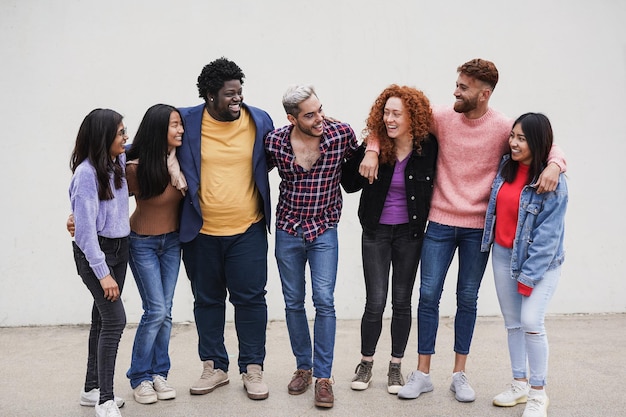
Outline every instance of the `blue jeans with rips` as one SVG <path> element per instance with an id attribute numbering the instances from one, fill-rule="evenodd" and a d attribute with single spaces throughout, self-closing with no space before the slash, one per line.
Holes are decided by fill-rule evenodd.
<path id="1" fill-rule="evenodd" d="M 483 229 L 477 229 L 449 226 L 433 222 L 429 222 L 425 236 L 422 251 L 420 295 L 418 309 L 418 354 L 431 355 L 435 353 L 435 343 L 439 320 L 439 305 L 447 272 L 457 249 L 459 265 L 456 289 L 456 295 L 457 307 L 454 324 L 455 333 L 454 352 L 465 355 L 469 354 L 471 342 L 476 321 L 478 293 L 489 256 L 489 252 L 480 252 Z"/>
<path id="2" fill-rule="evenodd" d="M 130 238 L 130 252 L 129 263 L 142 300 L 143 313 L 136 331 L 132 352 L 130 367 L 126 374 L 130 381 L 131 388 L 135 388 L 145 380 L 151 381 L 154 375 L 159 375 L 167 378 L 170 367 L 169 344 L 172 325 L 172 317 L 171 313 L 174 293 L 180 269 L 181 249 L 178 233 L 174 232 L 155 236 L 139 235 L 131 231 Z"/>
<path id="3" fill-rule="evenodd" d="M 513 378 L 527 378 L 527 370 L 529 370 L 529 382 L 531 386 L 545 386 L 547 377 L 549 348 L 545 325 L 545 316 L 548 304 L 555 292 L 561 273 L 561 266 L 546 271 L 542 280 L 537 283 L 528 297 L 519 294 L 517 288 L 517 280 L 512 278 L 511 267 L 511 260 L 512 250 L 494 243 L 492 250 L 492 262 L 495 286 L 508 337 L 508 345 L 512 370 Z"/>
<path id="4" fill-rule="evenodd" d="M 247 372 L 247 365 L 256 364 L 264 366 L 267 318 L 266 292 L 267 274 L 267 233 L 265 227 L 265 219 L 251 225 L 244 233 L 228 236 L 216 236 L 200 234 L 191 241 L 182 244 L 184 263 L 194 297 L 194 313 L 199 342 L 198 347 L 199 356 L 202 361 L 213 360 L 215 368 L 228 372 L 229 358 L 224 342 L 224 335 L 227 293 L 234 308 L 234 321 L 239 344 L 238 368 L 240 373 Z"/>
<path id="5" fill-rule="evenodd" d="M 334 292 L 336 280 L 338 260 L 338 241 L 336 228 L 330 228 L 311 242 L 306 241 L 301 232 L 296 237 L 282 230 L 276 230 L 275 253 L 282 285 L 282 289 L 285 303 L 286 319 L 292 350 L 297 362 L 297 369 L 313 369 L 313 376 L 317 378 L 331 378 L 335 342 L 336 320 L 334 302 Z M 312 298 L 315 309 L 314 332 L 314 346 L 312 346 L 305 306 L 305 266 L 308 261 L 311 277 Z"/>

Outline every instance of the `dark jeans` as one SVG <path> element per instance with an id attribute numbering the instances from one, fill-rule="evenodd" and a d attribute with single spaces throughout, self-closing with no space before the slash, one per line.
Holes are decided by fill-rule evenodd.
<path id="1" fill-rule="evenodd" d="M 382 330 L 382 321 L 388 293 L 390 265 L 392 269 L 391 277 L 392 287 L 391 357 L 403 358 L 409 335 L 412 321 L 412 314 L 411 299 L 421 252 L 422 239 L 412 239 L 410 233 L 408 224 L 396 225 L 384 225 L 380 224 L 376 231 L 363 230 L 362 239 L 362 253 L 366 292 L 366 304 L 361 323 L 361 355 L 366 356 L 373 356 Z"/>
<path id="2" fill-rule="evenodd" d="M 73 250 L 77 271 L 93 297 L 91 324 L 89 336 L 87 369 L 84 389 L 87 392 L 95 388 L 100 388 L 100 404 L 114 399 L 113 383 L 116 359 L 119 344 L 126 322 L 126 316 L 121 297 L 114 302 L 105 299 L 103 290 L 98 279 L 94 274 L 85 256 L 78 246 L 73 241 Z M 127 269 L 129 244 L 128 238 L 112 239 L 99 237 L 100 246 L 105 255 L 107 264 L 109 266 L 111 275 L 117 283 L 121 292 L 123 288 Z"/>
<path id="3" fill-rule="evenodd" d="M 264 220 L 252 225 L 243 233 L 231 236 L 213 236 L 200 234 L 191 241 L 182 244 L 184 263 L 194 297 L 194 315 L 199 339 L 198 346 L 199 357 L 202 361 L 213 360 L 215 368 L 228 372 L 229 360 L 224 341 L 226 298 L 228 292 L 230 301 L 234 307 L 234 320 L 239 343 L 239 354 L 238 363 L 240 373 L 245 372 L 248 364 L 264 364 L 267 317 L 266 292 L 265 288 L 267 281 L 267 237 Z"/>

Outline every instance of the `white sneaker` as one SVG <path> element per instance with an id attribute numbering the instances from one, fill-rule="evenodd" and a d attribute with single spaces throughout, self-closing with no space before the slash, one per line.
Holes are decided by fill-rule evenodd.
<path id="1" fill-rule="evenodd" d="M 80 400 L 80 405 L 83 406 L 95 407 L 99 401 L 100 395 L 100 391 L 97 387 L 87 392 L 81 389 Z M 120 408 L 124 406 L 125 402 L 122 398 L 115 396 L 114 398 L 116 405 Z"/>
<path id="2" fill-rule="evenodd" d="M 529 392 L 525 409 L 522 417 L 547 417 L 547 409 L 549 404 L 549 400 L 544 390 L 538 390 L 530 389 Z"/>
<path id="3" fill-rule="evenodd" d="M 144 380 L 138 386 L 133 389 L 133 393 L 135 401 L 141 404 L 151 404 L 157 402 L 158 399 L 157 394 L 154 389 L 152 381 L 148 380 Z"/>
<path id="4" fill-rule="evenodd" d="M 475 399 L 475 392 L 469 383 L 468 379 L 463 371 L 459 371 L 454 373 L 453 374 L 452 382 L 450 388 L 451 391 L 455 393 L 455 397 L 457 401 L 462 402 L 473 402 Z"/>
<path id="5" fill-rule="evenodd" d="M 509 386 L 507 390 L 495 396 L 492 403 L 496 406 L 505 407 L 511 407 L 522 403 L 526 403 L 529 390 L 529 386 L 527 382 L 523 381 L 513 380 Z"/>
<path id="6" fill-rule="evenodd" d="M 159 375 L 153 375 L 153 387 L 159 400 L 167 400 L 176 398 L 176 393 L 175 389 L 168 385 L 167 380 L 163 376 Z"/>
<path id="7" fill-rule="evenodd" d="M 100 405 L 101 404 L 96 404 L 95 407 L 96 417 L 122 417 L 119 408 L 113 400 L 109 400 L 104 403 Z"/>
<path id="8" fill-rule="evenodd" d="M 404 386 L 399 390 L 397 394 L 398 398 L 405 399 L 413 399 L 418 398 L 420 394 L 428 392 L 433 391 L 434 387 L 431 381 L 430 375 L 424 375 L 421 371 L 417 370 L 411 373 L 408 377 L 408 380 Z"/>

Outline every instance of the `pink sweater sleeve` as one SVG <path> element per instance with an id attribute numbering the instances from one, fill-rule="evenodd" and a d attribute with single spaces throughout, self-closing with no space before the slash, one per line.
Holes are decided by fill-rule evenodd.
<path id="1" fill-rule="evenodd" d="M 556 163 L 560 168 L 562 173 L 566 172 L 567 168 L 567 165 L 564 152 L 562 150 L 558 145 L 553 144 L 553 145 L 548 156 L 548 164 L 552 162 Z"/>

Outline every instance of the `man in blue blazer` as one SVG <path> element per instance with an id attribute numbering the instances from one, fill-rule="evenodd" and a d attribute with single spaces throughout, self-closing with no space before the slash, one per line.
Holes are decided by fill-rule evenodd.
<path id="1" fill-rule="evenodd" d="M 244 73 L 234 62 L 222 57 L 206 65 L 198 78 L 198 92 L 205 103 L 194 107 L 180 109 L 185 129 L 182 146 L 177 150 L 178 160 L 188 183 L 188 190 L 183 203 L 180 226 L 180 239 L 182 243 L 183 259 L 194 297 L 194 314 L 199 339 L 198 350 L 203 366 L 202 376 L 190 389 L 190 394 L 205 394 L 229 382 L 228 375 L 229 358 L 224 343 L 225 310 L 227 292 L 235 311 L 235 322 L 239 343 L 238 367 L 250 399 L 266 399 L 270 393 L 262 378 L 266 339 L 267 307 L 265 298 L 267 277 L 267 233 L 271 220 L 271 210 L 269 184 L 263 137 L 274 128 L 271 118 L 264 110 L 243 104 L 242 88 Z"/>

